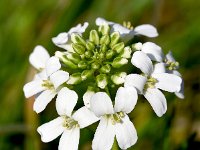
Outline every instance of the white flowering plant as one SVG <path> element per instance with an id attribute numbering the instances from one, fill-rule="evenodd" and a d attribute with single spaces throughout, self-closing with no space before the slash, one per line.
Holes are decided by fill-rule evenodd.
<path id="1" fill-rule="evenodd" d="M 135 108 L 138 98 L 138 94 L 143 95 L 150 104 L 157 116 L 161 117 L 167 110 L 167 102 L 162 90 L 174 93 L 183 100 L 184 96 L 183 90 L 184 84 L 181 75 L 178 71 L 179 65 L 170 52 L 166 55 L 162 51 L 161 47 L 151 42 L 142 43 L 140 42 L 134 43 L 134 36 L 146 36 L 151 38 L 159 36 L 154 26 L 147 24 L 138 26 L 133 28 L 130 22 L 126 22 L 122 25 L 108 21 L 102 18 L 97 18 L 96 23 L 97 27 L 88 31 L 89 24 L 86 22 L 82 25 L 80 24 L 72 28 L 67 32 L 63 32 L 52 38 L 53 43 L 62 49 L 62 51 L 56 51 L 54 56 L 51 57 L 45 48 L 41 46 L 36 46 L 29 58 L 30 63 L 38 70 L 32 81 L 24 85 L 24 91 L 26 99 L 35 95 L 35 101 L 32 109 L 38 113 L 44 111 L 50 101 L 56 96 L 55 105 L 59 117 L 51 121 L 40 126 L 37 130 L 41 136 L 42 142 L 49 142 L 61 135 L 58 149 L 61 150 L 67 149 L 74 150 L 78 149 L 80 134 L 80 129 L 85 128 L 94 123 L 99 121 L 92 143 L 92 149 L 97 150 L 111 150 L 115 137 L 118 144 L 121 149 L 126 149 L 134 145 L 138 139 L 136 130 L 128 114 Z M 77 102 L 82 106 L 77 108 Z"/>

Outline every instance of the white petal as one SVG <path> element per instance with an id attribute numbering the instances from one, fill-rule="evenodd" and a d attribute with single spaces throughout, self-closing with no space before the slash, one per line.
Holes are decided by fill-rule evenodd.
<path id="1" fill-rule="evenodd" d="M 36 74 L 35 73 L 34 80 L 48 80 L 48 77 L 46 73 L 46 69 L 43 69 L 42 71 Z"/>
<path id="2" fill-rule="evenodd" d="M 120 87 L 117 91 L 115 99 L 115 107 L 114 105 L 115 112 L 121 112 L 130 113 L 134 108 L 137 102 L 138 97 L 136 89 L 133 87 Z"/>
<path id="3" fill-rule="evenodd" d="M 181 99 L 184 99 L 184 81 L 182 79 L 181 88 L 179 92 L 175 92 L 175 95 Z"/>
<path id="4" fill-rule="evenodd" d="M 141 50 L 145 53 L 146 53 L 148 57 L 152 60 L 160 62 L 162 62 L 164 58 L 164 55 L 160 46 L 159 46 L 154 43 L 150 42 L 145 42 L 147 43 L 144 43 Z"/>
<path id="5" fill-rule="evenodd" d="M 154 73 L 156 74 L 152 74 L 152 77 L 156 78 L 158 82 L 154 85 L 158 88 L 169 92 L 176 92 L 180 91 L 182 79 L 178 76 L 172 74 L 166 73 Z"/>
<path id="6" fill-rule="evenodd" d="M 154 111 L 157 115 L 158 116 L 160 117 L 166 112 L 167 108 L 167 104 L 166 99 L 162 92 L 160 90 L 153 88 L 148 88 L 144 95 L 144 96 L 148 101 L 151 105 Z"/>
<path id="7" fill-rule="evenodd" d="M 93 91 L 85 91 L 87 92 L 83 95 L 83 99 L 84 105 L 88 108 L 90 108 L 90 101 L 91 97 L 96 93 Z"/>
<path id="8" fill-rule="evenodd" d="M 115 126 L 115 130 L 116 136 L 118 143 L 119 147 L 122 149 L 126 149 L 130 147 L 136 143 L 137 139 L 138 139 L 136 130 L 133 124 L 130 120 L 128 116 L 126 114 L 124 118 L 122 118 L 123 123 L 117 123 Z"/>
<path id="9" fill-rule="evenodd" d="M 67 150 L 65 149 L 72 150 L 78 150 L 79 141 L 80 135 L 80 128 L 74 128 L 70 130 L 66 130 L 66 128 L 62 135 L 60 139 L 59 144 L 58 150 Z"/>
<path id="10" fill-rule="evenodd" d="M 29 57 L 29 61 L 36 69 L 40 70 L 45 68 L 45 64 L 46 62 L 50 57 L 46 49 L 42 46 L 39 45 L 35 47 L 33 51 L 30 55 Z"/>
<path id="11" fill-rule="evenodd" d="M 108 21 L 103 18 L 98 17 L 96 20 L 96 25 L 100 26 L 101 25 L 107 24 L 111 25 L 115 23 Z"/>
<path id="12" fill-rule="evenodd" d="M 150 59 L 144 52 L 140 51 L 136 51 L 133 55 L 131 61 L 132 64 L 138 68 L 144 73 L 148 75 L 150 75 L 152 73 L 153 69 L 153 65 Z"/>
<path id="13" fill-rule="evenodd" d="M 82 107 L 75 112 L 72 117 L 74 118 L 74 120 L 78 121 L 78 123 L 80 126 L 80 128 L 84 128 L 98 121 L 100 119 L 98 118 L 97 118 L 93 112 L 89 110 L 86 106 L 84 106 Z"/>
<path id="14" fill-rule="evenodd" d="M 89 22 L 85 22 L 82 27 L 81 24 L 79 24 L 75 27 L 71 28 L 68 33 L 70 34 L 75 33 L 80 33 L 80 34 L 85 32 L 85 31 L 89 24 L 87 23 Z"/>
<path id="15" fill-rule="evenodd" d="M 38 128 L 37 130 L 41 136 L 41 140 L 44 142 L 49 142 L 55 139 L 60 135 L 61 135 L 64 130 L 64 127 L 62 126 L 63 122 L 63 118 L 61 117 L 59 117 L 49 122 L 44 124 L 39 127 Z"/>
<path id="16" fill-rule="evenodd" d="M 95 94 L 91 97 L 90 104 L 90 109 L 94 112 L 97 117 L 100 117 L 106 114 L 113 114 L 114 112 L 112 102 L 109 96 L 104 92 L 99 92 Z"/>
<path id="17" fill-rule="evenodd" d="M 69 34 L 65 32 L 58 34 L 57 36 L 52 38 L 53 43 L 58 46 L 63 45 L 67 43 L 69 38 Z"/>
<path id="18" fill-rule="evenodd" d="M 61 70 L 57 71 L 50 76 L 50 79 L 51 81 L 54 85 L 55 89 L 59 88 L 58 87 L 69 79 L 69 73 Z"/>
<path id="19" fill-rule="evenodd" d="M 49 102 L 50 104 L 50 101 L 54 98 L 56 94 L 55 91 L 51 90 L 46 90 L 42 92 L 35 100 L 33 107 L 34 111 L 36 111 L 38 113 L 42 112 L 46 107 Z"/>
<path id="20" fill-rule="evenodd" d="M 28 98 L 46 89 L 42 86 L 43 81 L 41 80 L 34 80 L 24 85 L 23 90 L 26 98 Z"/>
<path id="21" fill-rule="evenodd" d="M 153 74 L 156 73 L 165 73 L 166 72 L 165 63 L 157 63 L 154 65 L 154 69 Z"/>
<path id="22" fill-rule="evenodd" d="M 131 30 L 130 30 L 127 28 L 119 24 L 114 24 L 113 27 L 114 32 L 119 32 L 121 36 L 122 33 L 122 35 L 125 34 L 129 34 Z"/>
<path id="23" fill-rule="evenodd" d="M 173 56 L 171 51 L 170 50 L 166 56 L 167 57 L 165 58 L 171 62 L 175 62 L 176 61 Z"/>
<path id="24" fill-rule="evenodd" d="M 143 35 L 149 37 L 157 37 L 158 35 L 157 29 L 153 26 L 148 24 L 143 24 L 145 25 L 142 25 L 135 27 L 134 32 L 135 30 L 136 34 Z"/>
<path id="25" fill-rule="evenodd" d="M 112 147 L 114 140 L 115 133 L 115 129 L 113 125 L 112 124 L 111 120 L 104 117 L 102 117 L 98 126 L 95 133 L 94 138 L 92 142 L 92 149 L 95 150 L 110 150 Z"/>
<path id="26" fill-rule="evenodd" d="M 48 76 L 49 76 L 53 73 L 57 71 L 61 68 L 61 65 L 58 58 L 54 56 L 52 57 L 51 58 L 47 60 L 46 65 L 46 71 Z"/>
<path id="27" fill-rule="evenodd" d="M 143 93 L 144 85 L 146 84 L 147 78 L 141 75 L 137 74 L 128 74 L 130 75 L 126 76 L 124 85 L 125 87 L 130 86 L 132 86 L 136 88 L 139 94 Z"/>
<path id="28" fill-rule="evenodd" d="M 76 92 L 67 88 L 68 87 L 65 87 L 61 89 L 58 93 L 58 95 L 56 101 L 56 109 L 59 115 L 64 115 L 71 116 L 71 114 L 78 100 L 78 96 Z"/>

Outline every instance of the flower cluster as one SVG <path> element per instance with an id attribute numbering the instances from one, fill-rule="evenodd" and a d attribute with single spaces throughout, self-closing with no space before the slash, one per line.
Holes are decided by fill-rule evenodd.
<path id="1" fill-rule="evenodd" d="M 179 72 L 177 71 L 179 64 L 173 57 L 171 52 L 165 55 L 160 47 L 154 43 L 150 42 L 142 43 L 134 43 L 134 36 L 141 36 L 154 37 L 158 36 L 156 28 L 147 24 L 138 26 L 133 28 L 130 22 L 126 22 L 122 25 L 112 22 L 107 21 L 102 18 L 97 18 L 96 21 L 97 28 L 87 31 L 88 23 L 80 24 L 66 32 L 61 33 L 52 39 L 53 43 L 64 51 L 56 51 L 54 56 L 50 57 L 46 49 L 41 46 L 36 46 L 29 58 L 30 63 L 37 69 L 37 73 L 32 81 L 26 84 L 23 89 L 26 97 L 36 96 L 33 108 L 37 113 L 42 112 L 53 98 L 56 97 L 55 103 L 58 117 L 51 121 L 40 126 L 37 130 L 41 136 L 42 142 L 50 142 L 62 134 L 59 144 L 59 150 L 69 149 L 72 150 L 77 150 L 80 136 L 80 129 L 84 128 L 100 120 L 92 142 L 92 149 L 97 150 L 108 150 L 112 148 L 115 135 L 120 149 L 127 149 L 136 143 L 137 139 L 137 134 L 134 126 L 128 115 L 134 108 L 138 99 L 138 94 L 142 94 L 150 104 L 157 116 L 161 117 L 167 110 L 167 104 L 165 96 L 161 91 L 162 90 L 174 93 L 180 98 L 184 98 L 183 89 L 183 81 Z M 74 110 L 75 106 L 79 109 Z"/>

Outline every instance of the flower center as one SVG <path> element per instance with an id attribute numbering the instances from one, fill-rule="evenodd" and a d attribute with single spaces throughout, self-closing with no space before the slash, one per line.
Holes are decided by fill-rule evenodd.
<path id="1" fill-rule="evenodd" d="M 90 30 L 89 38 L 85 40 L 83 37 L 78 34 L 72 33 L 71 38 L 72 43 L 71 45 L 74 52 L 69 52 L 66 54 L 58 54 L 60 59 L 68 68 L 72 68 L 71 72 L 69 71 L 71 75 L 68 84 L 78 84 L 88 79 L 89 80 L 96 84 L 99 88 L 104 89 L 108 83 L 108 81 L 112 81 L 115 85 L 115 82 L 110 78 L 114 73 L 119 72 L 115 70 L 127 64 L 128 62 L 127 56 L 130 52 L 130 49 L 125 48 L 125 44 L 120 41 L 120 35 L 117 31 L 110 34 L 110 27 L 107 25 L 101 25 L 98 30 Z"/>
<path id="2" fill-rule="evenodd" d="M 123 26 L 131 30 L 133 30 L 133 27 L 130 21 L 124 21 L 123 24 Z"/>
<path id="3" fill-rule="evenodd" d="M 73 129 L 71 128 L 79 127 L 79 125 L 77 121 L 72 118 L 71 118 L 67 116 L 63 116 L 64 119 L 63 126 L 64 127 L 68 129 Z"/>
<path id="4" fill-rule="evenodd" d="M 54 86 L 50 80 L 43 80 L 42 86 L 45 87 L 45 88 L 51 90 L 49 89 L 54 89 Z"/>
<path id="5" fill-rule="evenodd" d="M 172 62 L 168 60 L 166 60 L 167 69 L 170 70 L 177 70 L 179 67 L 179 63 L 177 61 L 173 62 Z"/>
<path id="6" fill-rule="evenodd" d="M 123 123 L 122 117 L 123 119 L 125 116 L 124 112 L 118 112 L 114 114 L 107 115 L 107 117 L 111 119 L 113 125 L 114 125 L 118 123 Z"/>
<path id="7" fill-rule="evenodd" d="M 149 88 L 154 88 L 156 83 L 158 82 L 157 79 L 156 79 L 152 77 L 147 77 L 147 80 L 145 85 L 144 86 L 144 91 L 145 91 Z"/>

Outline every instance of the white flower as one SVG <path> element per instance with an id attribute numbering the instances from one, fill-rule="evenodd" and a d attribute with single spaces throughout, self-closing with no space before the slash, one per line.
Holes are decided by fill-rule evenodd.
<path id="1" fill-rule="evenodd" d="M 49 142 L 55 139 L 60 135 L 62 134 L 61 139 L 60 137 L 59 145 L 58 149 L 61 150 L 67 150 L 65 149 L 74 150 L 78 150 L 78 147 L 80 135 L 80 129 L 84 128 L 99 120 L 92 112 L 85 107 L 82 107 L 72 114 L 72 112 L 77 102 L 78 98 L 78 96 L 75 91 L 69 89 L 65 87 L 61 89 L 61 90 L 58 94 L 58 96 L 56 100 L 56 108 L 57 112 L 60 116 L 53 120 L 40 126 L 37 130 L 40 134 L 41 136 L 41 140 L 44 142 Z"/>
<path id="2" fill-rule="evenodd" d="M 176 75 L 180 77 L 181 77 L 181 74 L 176 70 L 179 68 L 179 64 L 174 58 L 171 51 L 170 50 L 166 56 L 165 64 L 167 69 L 166 71 L 169 73 L 175 74 Z M 184 99 L 184 82 L 182 79 L 181 87 L 180 91 L 176 92 L 175 93 L 176 96 L 182 99 Z"/>
<path id="3" fill-rule="evenodd" d="M 154 61 L 161 62 L 163 62 L 164 58 L 164 55 L 160 46 L 159 46 L 154 43 L 150 42 L 147 42 L 143 44 L 141 43 L 137 43 L 133 45 L 135 46 L 133 46 L 136 50 L 140 50 L 145 53 L 146 53 L 149 58 Z"/>
<path id="4" fill-rule="evenodd" d="M 120 148 L 122 149 L 126 149 L 130 147 L 136 143 L 137 139 L 137 134 L 135 128 L 133 124 L 130 120 L 127 114 L 131 112 L 135 106 L 138 96 L 137 97 L 137 92 L 135 88 L 131 87 L 123 88 L 125 87 L 120 87 L 117 92 L 116 95 L 115 100 L 115 104 L 114 109 L 112 103 L 112 102 L 109 96 L 104 92 L 99 92 L 93 95 L 91 99 L 90 105 L 90 109 L 93 111 L 96 116 L 101 118 L 92 142 L 92 149 L 95 150 L 110 150 L 112 147 L 115 135 L 118 142 Z"/>
<path id="5" fill-rule="evenodd" d="M 129 41 L 132 37 L 133 39 L 134 35 L 143 35 L 149 37 L 157 37 L 158 35 L 158 33 L 155 27 L 151 25 L 147 24 L 142 25 L 138 26 L 133 29 L 130 29 L 123 26 L 117 23 L 111 22 L 106 20 L 102 18 L 97 18 L 96 21 L 96 25 L 101 26 L 99 25 L 107 24 L 111 25 L 112 29 L 112 31 L 115 31 L 120 33 L 122 39 L 126 41 Z"/>
<path id="6" fill-rule="evenodd" d="M 59 86 L 65 82 L 69 79 L 69 73 L 58 69 L 62 68 L 58 58 L 56 57 L 51 57 L 51 58 L 47 60 L 45 67 L 44 72 L 46 75 L 41 78 L 39 76 L 37 77 L 32 81 L 24 85 L 23 91 L 24 91 L 26 99 L 32 96 L 37 94 L 37 96 L 33 107 L 36 112 L 39 113 L 44 110 L 49 102 L 54 98 L 57 93 L 59 89 Z"/>
<path id="7" fill-rule="evenodd" d="M 145 98 L 146 98 L 151 105 L 156 114 L 160 117 L 165 113 L 167 109 L 167 105 L 165 97 L 161 91 L 159 89 L 170 92 L 176 92 L 180 90 L 181 86 L 182 79 L 178 76 L 173 74 L 165 73 L 164 73 L 165 68 L 164 63 L 160 63 L 156 64 L 153 68 L 153 65 L 150 59 L 144 52 L 140 51 L 136 51 L 133 55 L 131 61 L 131 63 L 142 71 L 145 75 L 134 74 L 130 74 L 126 77 L 125 82 L 125 87 L 133 86 L 137 89 L 139 94 L 143 94 Z"/>
<path id="8" fill-rule="evenodd" d="M 85 32 L 86 28 L 88 27 L 88 23 L 86 21 L 83 25 L 82 27 L 81 24 L 79 24 L 75 27 L 71 28 L 68 32 L 63 32 L 59 34 L 58 35 L 58 36 L 52 38 L 53 43 L 57 46 L 65 49 L 66 50 L 74 52 L 72 51 L 74 51 L 73 48 L 72 48 L 70 43 L 71 39 L 71 35 L 74 33 L 80 34 L 80 35 Z"/>

